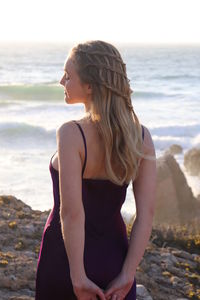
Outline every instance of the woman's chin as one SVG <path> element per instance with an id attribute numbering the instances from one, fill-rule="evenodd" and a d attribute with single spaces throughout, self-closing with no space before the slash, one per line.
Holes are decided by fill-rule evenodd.
<path id="1" fill-rule="evenodd" d="M 69 99 L 66 95 L 64 98 L 65 102 L 69 102 Z"/>

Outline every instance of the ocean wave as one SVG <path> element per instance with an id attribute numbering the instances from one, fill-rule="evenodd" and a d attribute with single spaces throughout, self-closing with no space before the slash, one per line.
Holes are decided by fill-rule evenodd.
<path id="1" fill-rule="evenodd" d="M 166 137 L 168 138 L 163 138 L 156 136 L 152 136 L 152 138 L 154 145 L 156 151 L 164 151 L 168 149 L 168 148 L 174 144 L 179 145 L 184 149 L 192 148 L 191 147 L 192 143 L 190 142 L 192 141 L 187 138 L 175 138 L 171 136 Z"/>
<path id="2" fill-rule="evenodd" d="M 152 138 L 156 151 L 164 151 L 170 148 L 170 146 L 174 145 L 175 144 L 180 146 L 183 148 L 183 152 L 184 152 L 192 148 L 199 148 L 200 146 L 200 136 L 192 138 L 184 137 L 172 137 L 174 136 L 161 137 L 152 135 Z"/>
<path id="3" fill-rule="evenodd" d="M 40 126 L 36 126 L 22 122 L 4 122 L 0 123 L 0 137 L 1 141 L 4 140 L 22 139 L 27 138 L 36 140 L 39 139 L 55 139 L 55 129 L 49 130 L 45 128 Z"/>
<path id="4" fill-rule="evenodd" d="M 176 75 L 159 75 L 158 77 L 154 77 L 154 78 L 163 79 L 170 80 L 183 79 L 185 80 L 192 79 L 190 80 L 197 79 L 199 80 L 199 76 L 198 75 L 188 74 L 178 74 Z"/>
<path id="5" fill-rule="evenodd" d="M 180 95 L 178 94 L 172 94 L 159 92 L 145 91 L 134 91 L 133 89 L 133 93 L 132 95 L 135 99 L 140 98 L 144 99 L 148 99 L 152 100 L 153 97 L 153 99 L 160 98 L 158 99 L 162 98 L 166 98 L 164 99 L 171 97 L 169 98 L 174 97 L 176 97 Z"/>
<path id="6" fill-rule="evenodd" d="M 58 85 L 54 84 L 37 84 L 33 85 L 1 85 L 0 88 L 0 100 L 50 100 L 54 100 L 52 101 L 58 100 L 62 100 L 64 97 L 64 92 L 62 87 Z"/>
<path id="7" fill-rule="evenodd" d="M 151 135 L 152 134 L 158 136 L 164 137 L 168 136 L 177 138 L 178 137 L 187 137 L 192 138 L 196 136 L 196 135 L 200 133 L 200 124 L 198 123 L 194 124 L 190 124 L 178 125 L 171 125 L 155 127 L 150 128 Z"/>
<path id="8" fill-rule="evenodd" d="M 196 136 L 195 137 L 192 141 L 192 146 L 194 147 L 198 147 L 199 149 L 200 145 L 200 133 Z"/>
<path id="9" fill-rule="evenodd" d="M 23 122 L 2 122 L 0 125 L 0 141 L 2 146 L 15 148 L 21 147 L 25 148 L 34 146 L 34 148 L 51 146 L 51 145 L 55 144 L 56 138 L 56 129 L 47 130 L 47 129 L 41 126 L 37 126 Z M 149 127 L 147 126 L 152 136 L 153 141 L 156 149 L 159 150 L 164 150 L 168 148 L 173 144 L 177 144 L 181 146 L 185 149 L 192 148 L 190 147 L 200 146 L 200 124 L 186 124 L 188 125 L 177 126 L 179 125 L 169 126 Z"/>

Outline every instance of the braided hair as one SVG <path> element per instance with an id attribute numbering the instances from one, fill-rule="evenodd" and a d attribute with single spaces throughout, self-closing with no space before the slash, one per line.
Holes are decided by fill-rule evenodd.
<path id="1" fill-rule="evenodd" d="M 105 162 L 106 172 L 111 181 L 120 185 L 127 183 L 136 178 L 141 158 L 145 156 L 142 152 L 142 128 L 137 116 L 134 111 L 131 99 L 132 90 L 130 86 L 130 81 L 127 76 L 126 66 L 118 50 L 112 44 L 99 40 L 92 40 L 84 43 L 80 43 L 72 48 L 70 54 L 81 82 L 91 84 L 92 90 L 92 101 L 90 109 L 91 120 L 96 124 L 100 137 L 103 141 L 105 149 Z"/>

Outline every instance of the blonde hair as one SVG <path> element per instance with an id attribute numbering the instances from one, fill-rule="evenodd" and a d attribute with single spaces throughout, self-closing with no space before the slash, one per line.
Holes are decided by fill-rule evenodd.
<path id="1" fill-rule="evenodd" d="M 134 111 L 131 100 L 131 96 L 132 92 L 126 72 L 126 65 L 123 61 L 119 52 L 112 44 L 99 40 L 94 40 L 81 43 L 71 48 L 70 55 L 75 65 L 76 70 L 81 82 L 91 84 L 92 90 L 92 103 L 89 112 L 92 120 L 97 127 L 99 135 L 103 142 L 105 149 L 105 162 L 106 174 L 111 181 L 119 185 L 122 185 L 136 179 L 140 163 L 141 157 L 148 157 L 142 153 L 142 127 Z"/>

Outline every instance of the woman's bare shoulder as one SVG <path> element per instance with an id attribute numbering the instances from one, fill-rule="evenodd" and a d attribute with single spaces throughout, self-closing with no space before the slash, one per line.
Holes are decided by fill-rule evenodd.
<path id="1" fill-rule="evenodd" d="M 62 130 L 68 129 L 69 131 L 69 128 L 74 127 L 74 124 L 75 122 L 81 125 L 89 125 L 91 123 L 89 119 L 84 117 L 83 118 L 70 120 L 63 123 L 57 127 L 56 132 Z"/>
<path id="2" fill-rule="evenodd" d="M 150 131 L 145 125 L 141 124 L 144 129 L 144 133 L 143 148 L 145 154 L 151 155 L 155 155 L 155 149 L 151 133 L 150 132 Z"/>
<path id="3" fill-rule="evenodd" d="M 60 140 L 62 140 L 68 142 L 73 140 L 73 142 L 74 144 L 77 139 L 78 141 L 78 135 L 76 134 L 77 132 L 77 127 L 73 121 L 74 120 L 70 120 L 70 121 L 65 122 L 57 127 L 56 132 L 56 137 L 57 141 Z"/>
<path id="4" fill-rule="evenodd" d="M 68 133 L 69 134 L 71 130 L 73 133 L 74 129 L 75 128 L 76 128 L 75 122 L 74 121 L 76 121 L 78 123 L 80 123 L 80 120 L 78 120 L 72 119 L 74 120 L 70 120 L 63 123 L 57 127 L 56 131 L 56 135 L 65 134 L 65 133 L 67 134 Z"/>
<path id="5" fill-rule="evenodd" d="M 63 141 L 64 144 L 73 142 L 73 144 L 76 144 L 81 150 L 82 146 L 82 138 L 80 134 L 77 134 L 78 131 L 79 133 L 79 129 L 77 126 L 74 121 L 80 125 L 85 135 L 86 131 L 87 132 L 87 136 L 88 138 L 91 134 L 90 133 L 90 127 L 88 123 L 84 120 L 83 119 L 77 120 L 79 119 L 74 119 L 66 122 L 65 122 L 58 127 L 57 126 L 56 133 L 56 138 L 57 142 L 62 141 Z"/>

